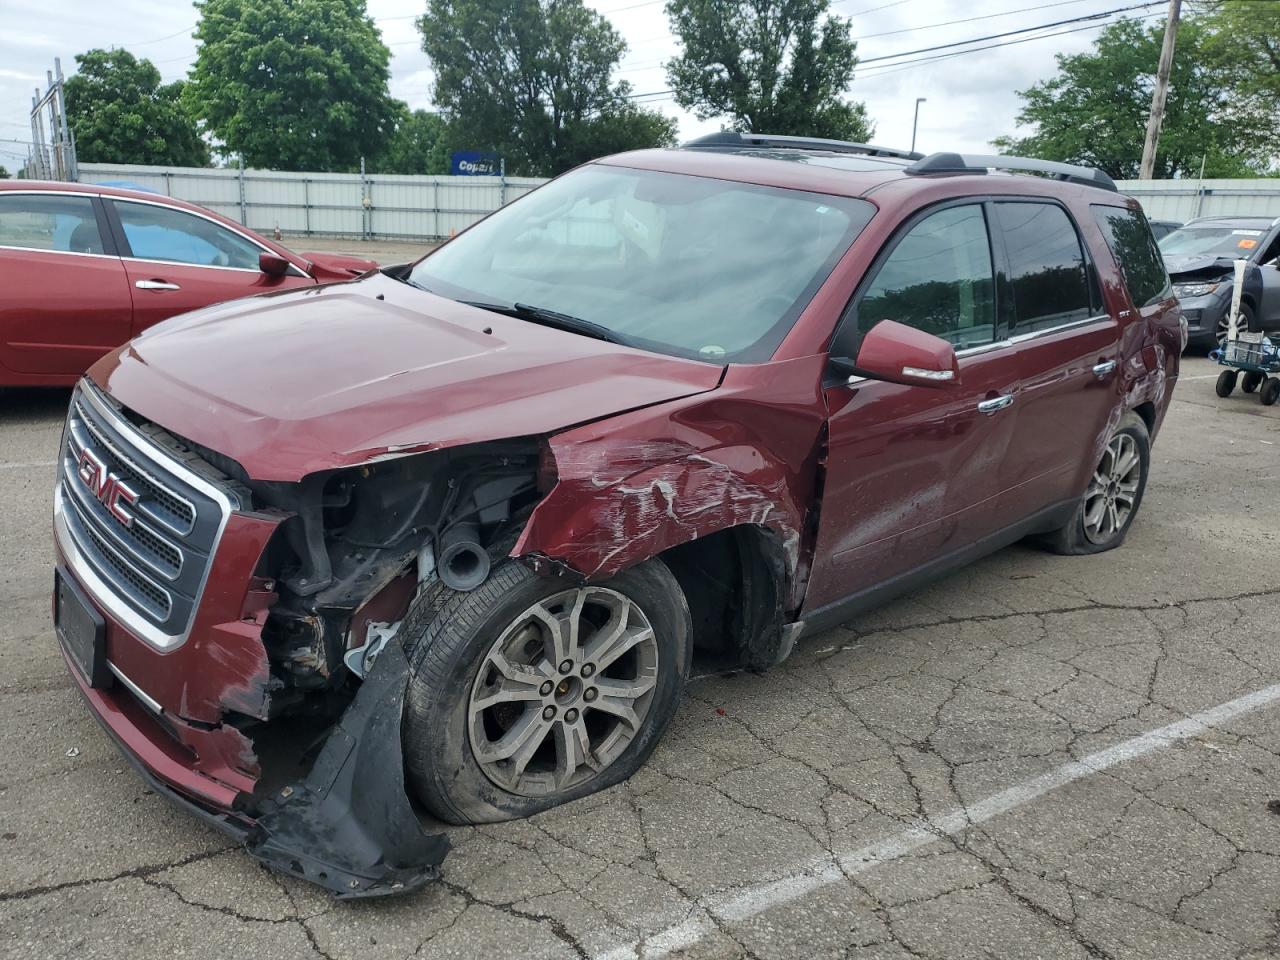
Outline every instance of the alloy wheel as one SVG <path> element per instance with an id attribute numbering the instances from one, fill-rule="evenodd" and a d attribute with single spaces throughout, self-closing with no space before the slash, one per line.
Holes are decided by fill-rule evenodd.
<path id="1" fill-rule="evenodd" d="M 645 612 L 623 594 L 606 588 L 590 586 L 561 592 L 527 607 L 499 636 L 481 662 L 468 702 L 468 728 L 472 751 L 486 778 L 504 790 L 531 798 L 571 789 L 596 776 L 619 758 L 643 728 L 658 680 L 658 643 Z"/>
<path id="2" fill-rule="evenodd" d="M 1090 541 L 1099 544 L 1108 542 L 1122 530 L 1135 509 L 1142 469 L 1141 458 L 1136 440 L 1127 433 L 1117 433 L 1111 440 L 1092 477 L 1084 501 L 1084 531 Z"/>

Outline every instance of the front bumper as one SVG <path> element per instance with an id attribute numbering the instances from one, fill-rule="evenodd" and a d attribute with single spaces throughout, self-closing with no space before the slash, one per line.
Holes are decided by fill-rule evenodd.
<path id="1" fill-rule="evenodd" d="M 200 771 L 201 754 L 179 740 L 183 728 L 193 728 L 146 703 L 147 694 L 132 681 L 128 687 L 117 673 L 106 687 L 91 686 L 63 650 L 71 674 L 96 719 L 153 790 L 210 825 L 238 839 L 248 852 L 275 870 L 312 881 L 344 899 L 391 895 L 415 890 L 439 875 L 439 866 L 450 848 L 446 836 L 426 833 L 404 790 L 400 721 L 409 668 L 401 645 L 392 643 L 385 648 L 347 710 L 334 725 L 307 776 L 264 797 L 232 787 Z"/>

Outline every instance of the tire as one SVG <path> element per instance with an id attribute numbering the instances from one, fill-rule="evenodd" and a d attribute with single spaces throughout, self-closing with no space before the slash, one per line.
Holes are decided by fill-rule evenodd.
<path id="1" fill-rule="evenodd" d="M 402 728 L 408 778 L 421 802 L 438 817 L 455 824 L 489 823 L 524 817 L 608 787 L 627 778 L 646 762 L 675 712 L 690 666 L 692 626 L 688 606 L 677 580 L 660 560 L 652 559 L 602 582 L 580 585 L 566 579 L 539 576 L 518 560 L 505 561 L 474 591 L 452 595 L 438 612 L 411 610 L 401 628 L 411 669 Z M 589 630 L 576 647 L 568 641 L 555 648 L 549 620 L 576 616 Z M 630 645 L 614 660 L 607 634 L 625 638 Z M 576 762 L 572 771 L 564 758 L 572 754 Z M 596 671 L 592 657 L 604 663 Z M 598 767 L 582 762 L 588 755 Z"/>
<path id="2" fill-rule="evenodd" d="M 1280 398 L 1280 379 L 1272 377 L 1268 378 L 1261 390 L 1259 399 L 1263 405 L 1268 406 L 1274 405 Z"/>
<path id="3" fill-rule="evenodd" d="M 1112 436 L 1070 521 L 1041 540 L 1052 551 L 1065 555 L 1086 555 L 1099 553 L 1121 546 L 1139 510 L 1150 469 L 1150 438 L 1145 422 L 1131 411 L 1125 414 Z M 1110 507 L 1106 497 L 1113 495 L 1117 506 L 1116 523 L 1109 529 L 1105 518 L 1100 530 L 1091 521 L 1101 499 L 1105 507 Z M 1117 446 L 1123 451 L 1137 453 L 1137 463 L 1122 472 L 1118 482 L 1112 468 Z M 1129 497 L 1129 510 L 1122 515 L 1121 493 Z M 1106 476 L 1108 484 L 1099 489 L 1098 476 Z M 1117 466 L 1124 467 L 1127 458 L 1122 456 Z"/>
<path id="4" fill-rule="evenodd" d="M 1238 331 L 1249 331 L 1253 325 L 1255 316 L 1253 308 L 1247 303 L 1242 302 L 1240 306 L 1240 313 L 1237 325 Z M 1223 345 L 1227 339 L 1229 331 L 1229 307 L 1216 324 L 1215 331 L 1215 336 L 1218 346 Z"/>
<path id="5" fill-rule="evenodd" d="M 1222 398 L 1228 398 L 1235 388 L 1237 380 L 1237 371 L 1233 370 L 1225 370 L 1220 373 L 1215 385 L 1215 390 L 1218 396 Z"/>
<path id="6" fill-rule="evenodd" d="M 1241 380 L 1240 385 L 1241 390 L 1245 393 L 1253 393 L 1265 382 L 1266 378 L 1264 374 L 1255 372 L 1246 372 Z"/>

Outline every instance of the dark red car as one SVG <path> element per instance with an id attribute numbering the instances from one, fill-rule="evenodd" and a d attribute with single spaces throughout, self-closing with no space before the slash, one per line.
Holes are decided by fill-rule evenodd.
<path id="1" fill-rule="evenodd" d="M 429 822 L 482 823 L 525 815 L 617 783 L 644 763 L 673 714 L 695 650 L 762 670 L 787 656 L 797 640 L 1023 537 L 1075 555 L 1119 546 L 1139 510 L 1156 437 L 1176 380 L 1186 331 L 1142 210 L 1097 171 L 1009 157 L 918 156 L 854 144 L 724 134 L 674 150 L 631 153 L 585 165 L 506 207 L 416 263 L 342 283 L 207 308 L 153 328 L 93 367 L 72 398 L 56 495 L 56 620 L 64 652 L 90 707 L 157 789 L 236 835 L 264 861 L 351 897 L 408 890 L 432 878 L 448 844 Z"/>
<path id="2" fill-rule="evenodd" d="M 160 320 L 219 302 L 254 294 L 347 279 L 378 267 L 373 261 L 345 255 L 310 253 L 300 255 L 204 208 L 156 194 L 78 183 L 0 180 L 0 386 L 57 386 L 74 384 L 93 362 Z"/>

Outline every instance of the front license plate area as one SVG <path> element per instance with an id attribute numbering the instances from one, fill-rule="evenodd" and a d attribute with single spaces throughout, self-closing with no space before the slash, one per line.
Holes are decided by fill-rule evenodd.
<path id="1" fill-rule="evenodd" d="M 105 621 L 84 595 L 80 588 L 59 568 L 55 573 L 55 592 L 54 613 L 55 629 L 60 642 L 73 664 L 90 686 L 101 688 L 110 685 L 111 675 L 107 665 L 105 649 Z"/>

